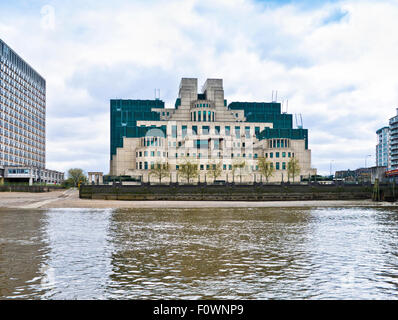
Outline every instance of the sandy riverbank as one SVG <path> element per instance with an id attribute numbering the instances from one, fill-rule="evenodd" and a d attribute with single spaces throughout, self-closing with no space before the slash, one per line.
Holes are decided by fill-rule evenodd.
<path id="1" fill-rule="evenodd" d="M 384 202 L 380 203 L 376 203 L 369 200 L 343 201 L 277 201 L 257 202 L 223 201 L 129 201 L 101 200 L 79 199 L 77 190 L 68 190 L 56 191 L 41 193 L 0 192 L 0 208 L 33 209 L 40 208 L 44 209 L 51 208 L 229 208 L 262 207 L 339 207 L 362 206 L 372 207 L 377 206 L 398 206 L 398 204 Z"/>

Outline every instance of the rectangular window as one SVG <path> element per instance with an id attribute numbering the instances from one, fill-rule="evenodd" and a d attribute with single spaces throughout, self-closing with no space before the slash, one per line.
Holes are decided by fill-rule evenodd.
<path id="1" fill-rule="evenodd" d="M 270 156 L 270 158 L 273 158 L 273 153 L 271 151 Z"/>
<path id="2" fill-rule="evenodd" d="M 285 158 L 286 156 L 286 152 L 282 152 L 282 157 Z"/>
<path id="3" fill-rule="evenodd" d="M 198 121 L 201 121 L 201 111 L 198 111 Z"/>
<path id="4" fill-rule="evenodd" d="M 223 164 L 223 170 L 226 170 L 227 169 L 227 165 L 225 164 Z"/>
<path id="5" fill-rule="evenodd" d="M 250 127 L 245 127 L 245 136 L 246 138 L 250 138 Z"/>
<path id="6" fill-rule="evenodd" d="M 194 140 L 194 147 L 196 146 L 197 149 L 208 149 L 208 140 L 204 139 L 200 140 Z"/>
<path id="7" fill-rule="evenodd" d="M 279 158 L 280 154 L 279 152 L 276 152 L 276 158 Z"/>
<path id="8" fill-rule="evenodd" d="M 255 127 L 255 133 L 256 135 L 260 133 L 260 127 Z"/>
<path id="9" fill-rule="evenodd" d="M 183 124 L 182 129 L 182 138 L 184 138 L 187 134 L 187 126 L 184 126 Z"/>
<path id="10" fill-rule="evenodd" d="M 202 163 L 200 166 L 200 170 L 204 170 L 204 165 Z"/>
<path id="11" fill-rule="evenodd" d="M 235 128 L 235 135 L 237 139 L 240 139 L 240 128 L 241 127 L 237 126 Z"/>
<path id="12" fill-rule="evenodd" d="M 197 135 L 197 126 L 192 126 L 192 135 Z"/>
<path id="13" fill-rule="evenodd" d="M 215 135 L 219 135 L 220 133 L 220 126 L 215 126 Z"/>
<path id="14" fill-rule="evenodd" d="M 276 170 L 277 170 L 281 169 L 279 167 L 279 162 L 276 162 Z"/>
<path id="15" fill-rule="evenodd" d="M 208 135 L 209 133 L 209 126 L 203 126 L 202 129 L 202 134 L 204 135 Z"/>
<path id="16" fill-rule="evenodd" d="M 230 126 L 225 126 L 225 135 L 228 136 L 230 135 Z"/>
<path id="17" fill-rule="evenodd" d="M 291 157 L 291 153 L 289 151 L 288 153 L 288 157 L 290 158 Z"/>
<path id="18" fill-rule="evenodd" d="M 177 137 L 177 127 L 178 126 L 174 125 L 172 127 L 172 137 L 175 138 Z"/>
<path id="19" fill-rule="evenodd" d="M 286 164 L 284 161 L 282 164 L 282 169 L 285 170 L 286 170 Z"/>

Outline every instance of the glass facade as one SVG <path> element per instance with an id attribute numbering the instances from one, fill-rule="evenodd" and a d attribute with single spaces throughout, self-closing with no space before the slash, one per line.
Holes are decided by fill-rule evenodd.
<path id="1" fill-rule="evenodd" d="M 46 144 L 45 140 L 46 124 L 46 83 L 43 77 L 42 77 L 0 39 L 0 165 L 21 166 L 32 166 L 40 168 L 45 168 L 46 155 Z"/>
<path id="2" fill-rule="evenodd" d="M 160 100 L 120 100 L 111 100 L 110 103 L 111 139 L 110 151 L 112 155 L 116 154 L 116 148 L 123 147 L 123 137 L 143 137 L 152 127 L 137 127 L 137 121 L 142 120 L 160 121 L 160 114 L 151 110 L 153 108 L 164 108 L 164 102 Z M 162 126 L 160 129 L 166 134 L 166 126 Z"/>
<path id="3" fill-rule="evenodd" d="M 390 136 L 390 128 L 388 127 L 384 127 L 376 131 L 377 136 L 376 155 L 376 166 L 384 166 L 389 167 L 389 150 L 390 142 L 389 144 Z"/>

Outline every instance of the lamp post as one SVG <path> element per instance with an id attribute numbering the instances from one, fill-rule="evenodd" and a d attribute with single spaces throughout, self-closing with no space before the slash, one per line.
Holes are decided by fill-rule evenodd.
<path id="1" fill-rule="evenodd" d="M 330 163 L 330 176 L 332 176 L 332 162 L 334 162 L 334 160 L 331 160 Z"/>

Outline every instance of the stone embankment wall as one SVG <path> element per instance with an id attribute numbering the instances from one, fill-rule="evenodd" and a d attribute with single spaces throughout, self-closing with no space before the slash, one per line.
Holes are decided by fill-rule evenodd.
<path id="1" fill-rule="evenodd" d="M 59 186 L 38 186 L 32 185 L 34 186 L 24 185 L 0 185 L 0 192 L 34 192 L 32 193 L 41 192 L 47 192 L 55 190 L 59 190 L 63 188 Z"/>
<path id="2" fill-rule="evenodd" d="M 121 200 L 176 200 L 187 201 L 191 200 L 224 201 L 279 201 L 322 200 L 359 200 L 372 198 L 372 186 L 350 185 L 351 186 L 306 185 L 262 185 L 257 185 L 137 185 L 120 185 L 116 186 L 98 185 L 81 185 L 79 192 L 79 197 L 86 199 Z"/>

